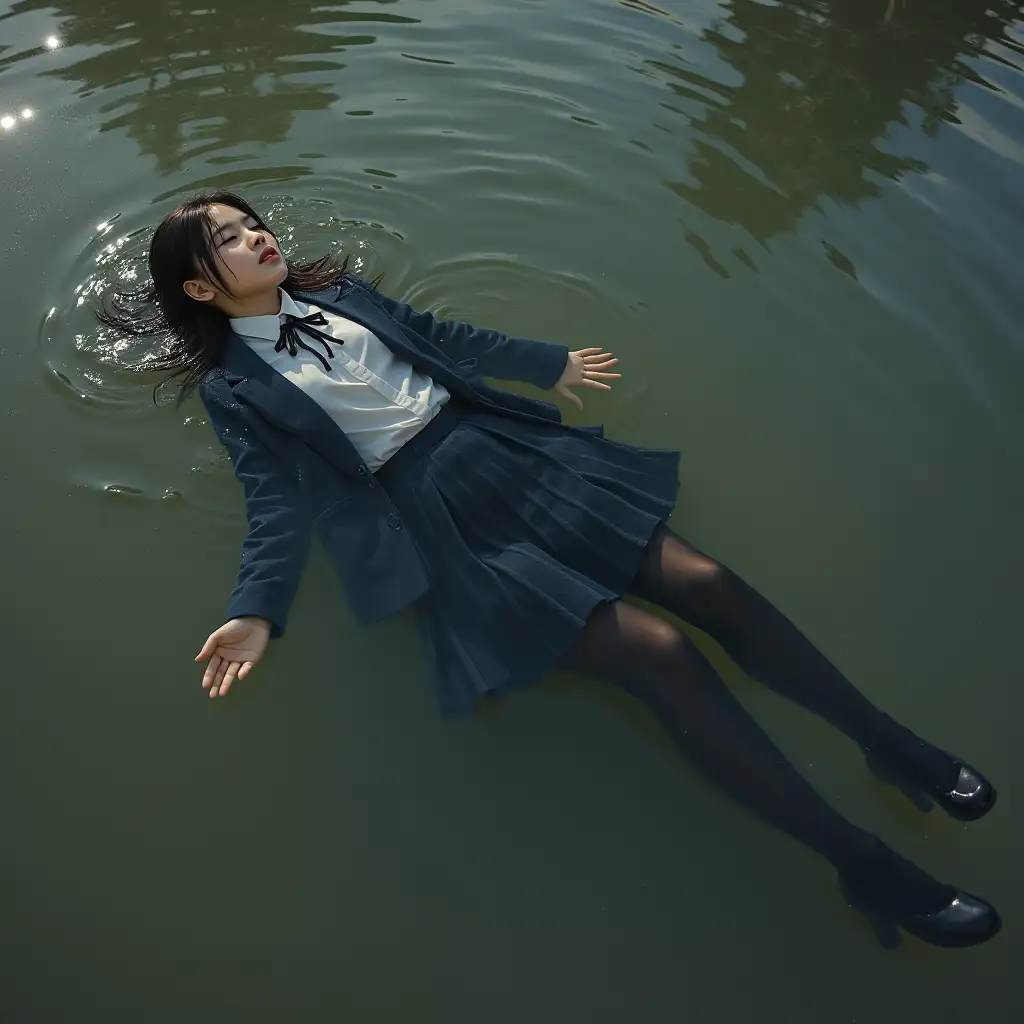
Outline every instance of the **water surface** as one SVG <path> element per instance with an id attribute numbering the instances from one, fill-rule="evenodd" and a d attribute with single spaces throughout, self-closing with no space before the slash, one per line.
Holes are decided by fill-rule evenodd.
<path id="1" fill-rule="evenodd" d="M 1019 617 L 1022 612 L 1024 421 L 1020 239 L 1024 221 L 1024 29 L 1020 4 L 1001 0 L 623 0 L 360 0 L 352 3 L 0 0 L 0 136 L 5 332 L 0 347 L 4 503 L 5 749 L 13 754 L 6 849 L 8 994 L 16 1020 L 268 1020 L 656 1022 L 1010 1020 L 1022 952 Z M 310 257 L 336 246 L 410 302 L 519 334 L 614 348 L 627 375 L 611 396 L 592 396 L 574 422 L 603 419 L 612 436 L 684 451 L 684 491 L 673 525 L 770 595 L 874 699 L 914 728 L 976 762 L 1001 786 L 998 811 L 972 827 L 918 812 L 868 777 L 849 743 L 720 664 L 745 701 L 830 800 L 934 872 L 995 901 L 1006 930 L 985 948 L 949 954 L 912 942 L 888 955 L 838 897 L 827 868 L 708 789 L 629 704 L 567 679 L 553 680 L 466 723 L 438 719 L 409 619 L 358 630 L 323 559 L 311 563 L 286 639 L 229 701 L 205 701 L 191 658 L 223 612 L 245 526 L 239 490 L 198 404 L 153 403 L 143 350 L 96 328 L 90 312 L 109 290 L 142 280 L 149 232 L 173 204 L 200 186 L 236 187 L 267 211 L 293 254 Z"/>

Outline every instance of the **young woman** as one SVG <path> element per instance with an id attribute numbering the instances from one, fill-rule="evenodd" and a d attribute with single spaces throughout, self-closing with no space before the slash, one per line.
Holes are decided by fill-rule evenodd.
<path id="1" fill-rule="evenodd" d="M 913 794 L 923 794 L 960 820 L 979 819 L 996 801 L 993 786 L 970 765 L 928 744 L 873 706 L 778 610 L 728 569 L 689 545 L 667 527 L 678 489 L 678 453 L 640 448 L 606 439 L 600 429 L 562 426 L 556 406 L 490 386 L 485 377 L 526 381 L 582 405 L 573 388 L 609 389 L 616 360 L 597 346 L 578 351 L 434 318 L 387 297 L 328 257 L 306 264 L 289 263 L 262 217 L 236 194 L 204 194 L 177 207 L 157 228 L 149 251 L 150 288 L 117 298 L 100 320 L 133 336 L 167 335 L 171 347 L 159 366 L 180 382 L 181 400 L 196 388 L 244 486 L 249 529 L 225 623 L 208 636 L 196 660 L 209 660 L 202 683 L 211 698 L 227 694 L 261 659 L 270 638 L 281 637 L 314 532 L 322 539 L 361 621 L 374 621 L 411 605 L 418 611 L 442 712 L 470 713 L 480 695 L 526 686 L 558 667 L 599 678 L 628 691 L 650 708 L 693 764 L 730 795 L 832 862 L 847 900 L 868 914 L 885 944 L 898 942 L 897 926 L 939 946 L 967 946 L 992 938 L 1001 922 L 990 904 L 937 881 L 840 816 L 807 783 L 735 699 L 703 656 L 672 623 L 621 599 L 636 594 L 708 633 L 753 677 L 825 718 L 861 747 L 873 772 Z"/>

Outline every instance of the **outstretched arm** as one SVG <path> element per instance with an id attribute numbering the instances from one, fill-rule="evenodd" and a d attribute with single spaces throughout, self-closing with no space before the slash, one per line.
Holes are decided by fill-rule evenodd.
<path id="1" fill-rule="evenodd" d="M 216 668 L 212 662 L 204 679 L 204 686 L 213 685 L 212 697 L 234 664 L 234 673 L 241 679 L 262 654 L 268 638 L 283 636 L 290 607 L 296 594 L 308 554 L 312 535 L 312 524 L 307 501 L 297 481 L 247 424 L 225 381 L 202 383 L 199 390 L 217 435 L 229 453 L 236 475 L 243 485 L 249 529 L 243 544 L 236 584 L 228 606 L 228 621 L 210 636 L 196 660 L 219 659 Z"/>
<path id="2" fill-rule="evenodd" d="M 437 319 L 431 313 L 418 311 L 375 290 L 374 298 L 390 316 L 435 346 L 443 350 L 457 363 L 470 362 L 480 374 L 502 379 L 523 381 L 544 389 L 552 388 L 566 369 L 569 353 L 568 346 L 555 343 L 512 337 L 494 330 L 478 328 L 462 321 Z"/>

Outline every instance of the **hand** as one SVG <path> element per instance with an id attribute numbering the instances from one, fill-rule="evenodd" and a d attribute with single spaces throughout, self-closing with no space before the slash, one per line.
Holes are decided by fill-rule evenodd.
<path id="1" fill-rule="evenodd" d="M 579 408 L 583 408 L 582 399 L 568 388 L 580 385 L 609 391 L 612 387 L 602 381 L 621 378 L 621 374 L 617 373 L 602 372 L 617 364 L 618 360 L 600 348 L 587 348 L 570 352 L 565 369 L 554 387 L 559 394 L 570 400 Z"/>
<path id="2" fill-rule="evenodd" d="M 244 679 L 262 656 L 269 642 L 270 624 L 266 619 L 254 617 L 242 617 L 230 620 L 210 635 L 194 661 L 210 660 L 202 680 L 203 689 L 209 688 L 209 698 L 226 694 L 235 678 Z"/>

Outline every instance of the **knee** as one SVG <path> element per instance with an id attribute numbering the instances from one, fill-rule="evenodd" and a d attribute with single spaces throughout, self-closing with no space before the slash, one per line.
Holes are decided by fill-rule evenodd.
<path id="1" fill-rule="evenodd" d="M 719 594 L 728 588 L 732 574 L 725 566 L 711 558 L 704 556 L 691 559 L 687 569 L 688 585 L 693 592 L 708 596 Z"/>
<path id="2" fill-rule="evenodd" d="M 670 623 L 651 615 L 649 621 L 645 622 L 641 656 L 638 660 L 641 668 L 645 666 L 657 673 L 667 670 L 678 669 L 689 660 L 694 649 L 690 640 L 678 629 Z"/>
<path id="3" fill-rule="evenodd" d="M 659 716 L 679 707 L 679 703 L 702 690 L 707 680 L 702 657 L 692 641 L 671 624 L 652 616 L 652 620 L 645 624 L 643 641 L 634 650 L 628 666 L 621 666 L 614 679 L 625 690 L 646 704 Z"/>

